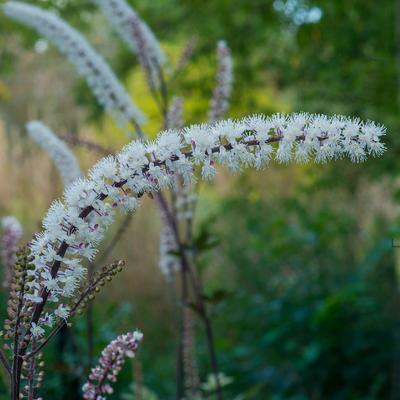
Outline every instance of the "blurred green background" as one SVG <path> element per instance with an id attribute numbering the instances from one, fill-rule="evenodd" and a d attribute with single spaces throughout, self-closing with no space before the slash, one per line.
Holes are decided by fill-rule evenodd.
<path id="1" fill-rule="evenodd" d="M 235 81 L 229 116 L 238 117 L 254 113 L 305 111 L 332 114 L 339 113 L 375 120 L 387 126 L 387 151 L 382 158 L 355 165 L 345 160 L 325 165 L 271 165 L 265 172 L 245 172 L 234 178 L 222 170 L 215 182 L 201 187 L 197 230 L 219 244 L 202 253 L 200 263 L 207 293 L 222 293 L 212 308 L 221 370 L 233 380 L 225 389 L 227 399 L 319 400 L 400 399 L 400 257 L 400 250 L 392 245 L 400 235 L 398 220 L 400 96 L 400 0 L 391 0 L 213 0 L 138 0 L 130 2 L 156 33 L 169 57 L 176 60 L 189 37 L 197 37 L 196 53 L 174 89 L 185 100 L 185 123 L 203 122 L 214 85 L 216 41 L 223 37 L 231 48 L 234 60 Z M 46 41 L 0 15 L 0 215 L 14 214 L 23 222 L 27 242 L 38 227 L 51 201 L 62 193 L 62 185 L 49 159 L 25 136 L 24 123 L 38 117 L 60 134 L 70 133 L 87 137 L 116 150 L 127 141 L 124 135 L 97 106 L 90 92 L 64 58 Z M 112 399 L 135 399 L 131 385 L 140 380 L 161 399 L 174 399 L 176 336 L 171 326 L 166 285 L 158 269 L 158 215 L 151 200 L 146 200 L 124 238 L 110 257 L 127 259 L 129 267 L 103 292 L 94 307 L 96 356 L 114 335 L 139 327 L 146 337 L 138 358 L 124 369 Z M 151 120 L 145 129 L 154 136 L 161 125 L 135 58 L 130 54 L 91 3 L 79 0 L 37 0 L 30 3 L 58 10 L 62 16 L 85 33 L 96 48 L 105 55 Z M 56 340 L 47 351 L 45 385 L 41 393 L 44 399 L 71 399 L 84 378 L 86 361 L 85 317 L 75 319 L 68 341 Z M 196 338 L 198 359 L 203 382 L 210 371 L 202 331 L 198 326 Z M 81 149 L 76 151 L 85 169 L 91 165 L 97 157 Z"/>

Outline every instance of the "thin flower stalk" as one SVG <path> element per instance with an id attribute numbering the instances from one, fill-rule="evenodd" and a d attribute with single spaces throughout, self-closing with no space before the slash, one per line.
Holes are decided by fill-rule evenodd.
<path id="1" fill-rule="evenodd" d="M 229 106 L 229 98 L 231 93 L 233 80 L 233 64 L 230 50 L 225 41 L 222 40 L 217 43 L 217 53 L 218 67 L 216 79 L 216 85 L 214 89 L 209 111 L 209 122 L 215 122 L 223 118 Z"/>
<path id="2" fill-rule="evenodd" d="M 133 124 L 138 134 L 141 132 L 141 126 L 144 122 L 145 118 L 143 114 L 134 103 L 109 66 L 100 54 L 98 54 L 82 35 L 59 17 L 53 13 L 31 5 L 22 2 L 10 1 L 4 4 L 3 8 L 6 15 L 11 18 L 25 25 L 33 28 L 55 45 L 69 60 L 76 68 L 80 74 L 85 78 L 88 85 L 92 90 L 101 106 L 113 116 L 119 124 L 124 125 L 129 123 Z"/>
<path id="3" fill-rule="evenodd" d="M 3 217 L 1 221 L 2 231 L 0 251 L 3 268 L 3 288 L 9 288 L 14 271 L 14 267 L 17 259 L 16 254 L 23 232 L 22 226 L 16 218 L 12 216 L 6 216 L 8 217 Z"/>
<path id="4" fill-rule="evenodd" d="M 195 337 L 195 327 L 193 315 L 193 311 L 187 306 L 183 310 L 183 359 L 185 383 L 185 391 L 188 395 L 188 399 L 196 399 L 199 395 L 199 391 L 200 381 L 196 358 Z"/>
<path id="5" fill-rule="evenodd" d="M 75 156 L 65 143 L 61 140 L 45 125 L 39 121 L 30 121 L 26 127 L 30 136 L 52 159 L 56 168 L 63 180 L 65 187 L 72 183 L 73 181 L 81 176 L 81 172 L 78 161 Z"/>
<path id="6" fill-rule="evenodd" d="M 103 350 L 97 366 L 91 370 L 88 381 L 83 385 L 83 398 L 86 400 L 105 400 L 107 396 L 113 393 L 112 384 L 116 382 L 118 374 L 121 370 L 126 358 L 133 358 L 135 355 L 143 338 L 143 334 L 139 331 L 135 331 L 119 336 L 114 340 Z"/>

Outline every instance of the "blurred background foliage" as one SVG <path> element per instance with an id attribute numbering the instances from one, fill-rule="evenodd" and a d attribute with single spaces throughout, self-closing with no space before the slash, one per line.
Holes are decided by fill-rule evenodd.
<path id="1" fill-rule="evenodd" d="M 204 121 L 214 82 L 215 44 L 220 37 L 226 39 L 234 55 L 235 83 L 230 116 L 239 117 L 247 114 L 298 111 L 341 113 L 379 121 L 388 127 L 387 151 L 382 158 L 354 166 L 345 160 L 328 165 L 272 166 L 265 172 L 245 172 L 235 179 L 222 170 L 215 183 L 202 186 L 198 217 L 198 234 L 204 245 L 198 257 L 203 279 L 212 304 L 221 370 L 234 381 L 225 387 L 227 399 L 319 400 L 326 399 L 400 399 L 399 249 L 392 246 L 400 235 L 398 220 L 398 193 L 400 102 L 400 1 L 346 0 L 166 0 L 154 1 L 136 0 L 131 2 L 153 29 L 172 60 L 176 60 L 189 38 L 197 37 L 196 54 L 174 89 L 176 94 L 185 98 L 185 123 Z M 123 133 L 100 110 L 89 91 L 62 56 L 43 39 L 0 15 L 0 215 L 15 214 L 24 224 L 27 241 L 39 228 L 39 223 L 50 202 L 62 192 L 61 184 L 48 159 L 24 136 L 25 121 L 39 117 L 60 134 L 69 133 L 89 138 L 115 150 L 127 141 Z M 134 386 L 142 383 L 149 389 L 148 398 L 173 399 L 175 334 L 171 326 L 167 290 L 157 266 L 159 221 L 151 200 L 146 200 L 125 237 L 110 258 L 127 258 L 129 267 L 95 303 L 95 354 L 118 333 L 138 327 L 144 331 L 146 339 L 137 361 L 124 369 L 112 399 L 135 399 Z M 134 97 L 150 118 L 145 130 L 154 135 L 161 125 L 137 63 L 90 2 L 75 0 L 37 0 L 30 3 L 57 10 L 71 23 L 82 30 L 112 64 Z M 72 399 L 87 366 L 84 317 L 75 321 L 67 344 L 56 340 L 47 352 L 47 375 L 43 395 L 45 399 Z M 201 330 L 197 333 L 197 350 L 202 380 L 206 381 L 209 369 Z M 97 157 L 81 149 L 76 150 L 84 168 L 91 166 Z"/>

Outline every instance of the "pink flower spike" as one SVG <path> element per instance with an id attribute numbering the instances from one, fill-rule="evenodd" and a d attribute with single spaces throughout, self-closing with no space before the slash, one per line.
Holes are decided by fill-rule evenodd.
<path id="1" fill-rule="evenodd" d="M 126 358 L 134 358 L 140 343 L 143 339 L 143 334 L 137 330 L 117 337 L 117 339 L 113 340 L 102 352 L 98 365 L 92 369 L 87 382 L 83 386 L 83 398 L 86 400 L 94 400 L 105 399 L 107 395 L 114 392 L 110 383 L 115 383 L 118 375 L 121 370 Z"/>

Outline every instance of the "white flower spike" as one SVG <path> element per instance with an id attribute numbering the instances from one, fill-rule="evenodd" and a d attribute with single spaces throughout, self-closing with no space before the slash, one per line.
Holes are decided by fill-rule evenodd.
<path id="1" fill-rule="evenodd" d="M 266 166 L 273 156 L 280 162 L 316 159 L 322 162 L 347 156 L 354 162 L 362 161 L 369 155 L 378 156 L 386 149 L 380 138 L 385 134 L 385 128 L 372 122 L 365 123 L 343 117 L 330 117 L 304 114 L 266 116 L 261 115 L 249 117 L 235 121 L 227 120 L 211 125 L 192 126 L 182 130 L 170 130 L 160 133 L 155 143 L 145 145 L 139 141 L 133 141 L 114 157 L 101 160 L 92 168 L 88 178 L 75 181 L 65 192 L 64 202 L 57 201 L 51 206 L 43 222 L 44 231 L 31 242 L 31 253 L 34 257 L 35 270 L 31 271 L 39 285 L 30 296 L 37 302 L 44 293 L 49 293 L 53 301 L 72 296 L 84 276 L 84 268 L 81 264 L 84 259 L 93 260 L 105 231 L 112 221 L 116 208 L 131 209 L 138 207 L 140 197 L 146 192 L 152 192 L 173 184 L 176 176 L 182 175 L 191 181 L 196 164 L 201 166 L 203 178 L 214 176 L 216 163 L 225 165 L 234 171 L 247 166 L 258 168 Z M 48 275 L 57 282 L 50 283 Z M 78 267 L 79 273 L 73 272 Z"/>
<path id="2" fill-rule="evenodd" d="M 130 49 L 136 54 L 137 54 L 141 51 L 137 36 L 134 33 L 136 32 L 132 28 L 132 24 L 138 22 L 141 30 L 143 39 L 148 53 L 147 57 L 161 66 L 166 62 L 166 57 L 160 46 L 160 45 L 154 34 L 145 22 L 141 19 L 138 16 L 134 9 L 124 0 L 93 0 L 94 3 L 99 6 L 103 14 Z"/>
<path id="3" fill-rule="evenodd" d="M 81 173 L 77 159 L 65 143 L 61 140 L 45 125 L 39 121 L 31 121 L 26 126 L 28 132 L 31 138 L 40 146 L 45 150 L 52 159 L 60 175 L 63 179 L 65 188 L 66 187 L 79 177 L 81 176 Z"/>
<path id="4" fill-rule="evenodd" d="M 11 18 L 33 28 L 55 45 L 62 53 L 66 55 L 71 63 L 75 66 L 79 73 L 85 78 L 88 85 L 92 90 L 98 101 L 121 125 L 125 125 L 129 123 L 133 124 L 138 132 L 140 132 L 140 127 L 145 120 L 143 113 L 138 109 L 126 91 L 122 86 L 109 66 L 100 54 L 98 54 L 82 35 L 59 17 L 53 13 L 25 3 L 16 1 L 8 1 L 3 6 L 5 14 Z"/>

